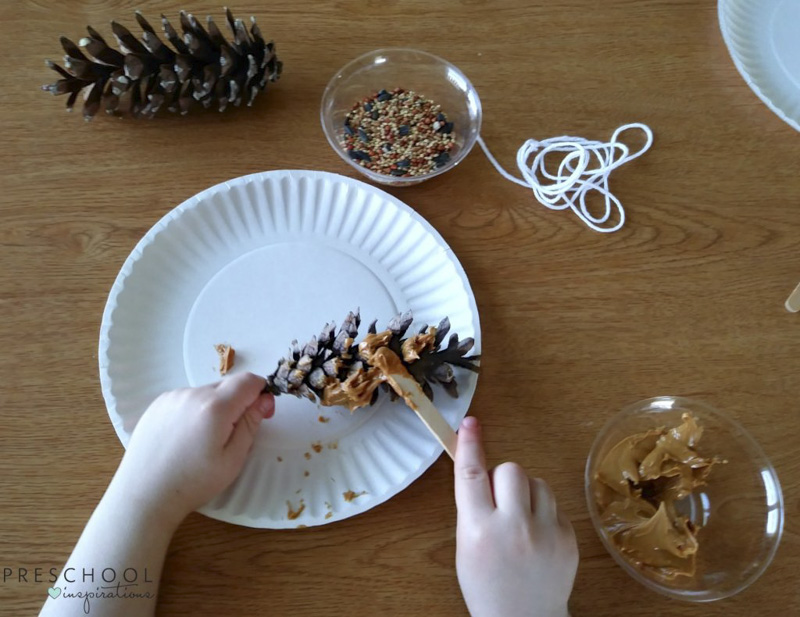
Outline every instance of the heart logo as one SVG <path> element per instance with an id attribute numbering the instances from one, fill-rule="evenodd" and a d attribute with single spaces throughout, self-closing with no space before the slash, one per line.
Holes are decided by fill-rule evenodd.
<path id="1" fill-rule="evenodd" d="M 55 599 L 60 596 L 61 592 L 61 588 L 59 587 L 52 587 L 47 589 L 48 593 L 51 598 Z"/>

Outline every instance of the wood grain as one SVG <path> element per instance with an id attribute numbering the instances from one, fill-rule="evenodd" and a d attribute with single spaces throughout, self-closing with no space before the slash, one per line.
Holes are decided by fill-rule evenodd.
<path id="1" fill-rule="evenodd" d="M 577 529 L 582 558 L 571 606 L 575 616 L 669 615 L 748 616 L 760 610 L 781 615 L 800 613 L 800 482 L 797 359 L 800 355 L 799 317 L 786 312 L 782 303 L 798 281 L 800 245 L 800 176 L 797 172 L 798 135 L 763 106 L 738 75 L 721 40 L 713 0 L 420 1 L 368 0 L 246 2 L 232 8 L 240 15 L 254 14 L 285 62 L 285 75 L 254 108 L 141 122 L 99 117 L 89 125 L 37 88 L 52 78 L 42 59 L 60 57 L 59 34 L 79 37 L 88 23 L 105 33 L 112 17 L 132 26 L 135 7 L 148 16 L 177 15 L 177 2 L 27 0 L 0 4 L 2 147 L 0 151 L 0 302 L 4 351 L 0 359 L 0 567 L 61 567 L 123 452 L 106 416 L 97 375 L 96 339 L 105 298 L 121 264 L 140 236 L 169 209 L 200 190 L 231 177 L 268 169 L 305 168 L 350 173 L 327 145 L 318 123 L 318 99 L 330 75 L 350 58 L 379 46 L 417 46 L 446 57 L 464 70 L 483 96 L 485 140 L 507 166 L 524 138 L 569 134 L 605 139 L 622 122 L 646 121 L 657 136 L 651 152 L 616 174 L 614 189 L 627 207 L 629 223 L 612 237 L 590 232 L 567 213 L 549 212 L 526 191 L 500 178 L 478 151 L 445 177 L 396 193 L 438 228 L 463 262 L 476 294 L 484 329 L 484 369 L 472 410 L 485 423 L 490 461 L 515 460 L 550 482 Z M 583 500 L 582 473 L 586 455 L 599 426 L 619 408 L 637 399 L 667 393 L 699 397 L 739 418 L 772 458 L 784 487 L 788 517 L 783 542 L 772 566 L 749 590 L 727 601 L 700 607 L 671 602 L 633 583 L 604 551 L 590 523 Z M 169 551 L 159 614 L 175 616 L 420 615 L 465 616 L 454 572 L 454 511 L 450 462 L 443 457 L 410 489 L 365 515 L 323 528 L 277 533 L 235 527 L 194 515 L 182 526 Z M 0 585 L 2 615 L 35 615 L 48 585 L 7 581 Z M 219 5 L 198 1 L 184 7 L 200 15 L 221 13 Z"/>

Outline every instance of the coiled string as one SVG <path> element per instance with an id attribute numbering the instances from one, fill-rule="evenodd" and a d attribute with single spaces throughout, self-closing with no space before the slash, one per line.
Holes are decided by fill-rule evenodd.
<path id="1" fill-rule="evenodd" d="M 561 136 L 538 141 L 530 138 L 518 149 L 516 161 L 524 180 L 516 178 L 503 169 L 489 150 L 481 136 L 476 139 L 489 160 L 505 178 L 522 186 L 531 188 L 538 201 L 552 210 L 570 209 L 588 226 L 598 232 L 607 233 L 616 231 L 622 227 L 625 221 L 625 211 L 620 201 L 610 190 L 608 184 L 609 176 L 613 170 L 640 156 L 652 146 L 653 134 L 649 126 L 639 123 L 632 123 L 621 126 L 615 130 L 609 142 L 592 141 L 579 137 Z M 645 135 L 646 141 L 639 150 L 633 152 L 618 139 L 624 132 L 633 129 L 640 129 Z M 594 216 L 585 202 L 590 191 L 596 191 L 603 196 L 605 209 L 601 216 Z M 555 174 L 547 169 L 546 160 L 550 153 L 566 153 L 558 165 Z M 616 208 L 618 220 L 615 224 L 609 222 Z M 532 164 L 527 161 L 536 152 Z M 596 159 L 596 166 L 591 166 Z"/>

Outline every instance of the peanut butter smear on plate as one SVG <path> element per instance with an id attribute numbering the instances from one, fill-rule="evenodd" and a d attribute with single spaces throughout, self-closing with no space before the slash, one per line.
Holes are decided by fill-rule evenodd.
<path id="1" fill-rule="evenodd" d="M 233 368 L 235 360 L 235 351 L 233 347 L 227 344 L 216 344 L 214 347 L 219 356 L 219 371 L 220 375 L 224 376 Z"/>
<path id="2" fill-rule="evenodd" d="M 601 512 L 601 521 L 607 533 L 623 555 L 639 568 L 669 580 L 694 574 L 698 548 L 697 527 L 676 509 L 676 503 L 692 494 L 695 489 L 704 485 L 711 469 L 720 459 L 703 457 L 695 449 L 704 431 L 691 413 L 683 413 L 681 425 L 671 428 L 663 427 L 629 436 L 613 446 L 601 460 L 594 477 L 594 493 Z"/>

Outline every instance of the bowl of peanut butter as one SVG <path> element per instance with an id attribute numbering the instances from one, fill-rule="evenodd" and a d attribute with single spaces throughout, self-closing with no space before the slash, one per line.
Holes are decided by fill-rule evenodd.
<path id="1" fill-rule="evenodd" d="M 585 473 L 586 498 L 592 521 L 604 546 L 619 565 L 648 588 L 677 599 L 704 602 L 730 597 L 752 584 L 771 563 L 783 532 L 784 502 L 777 474 L 758 444 L 735 419 L 699 401 L 665 395 L 632 404 L 608 421 L 596 438 L 589 455 Z"/>

